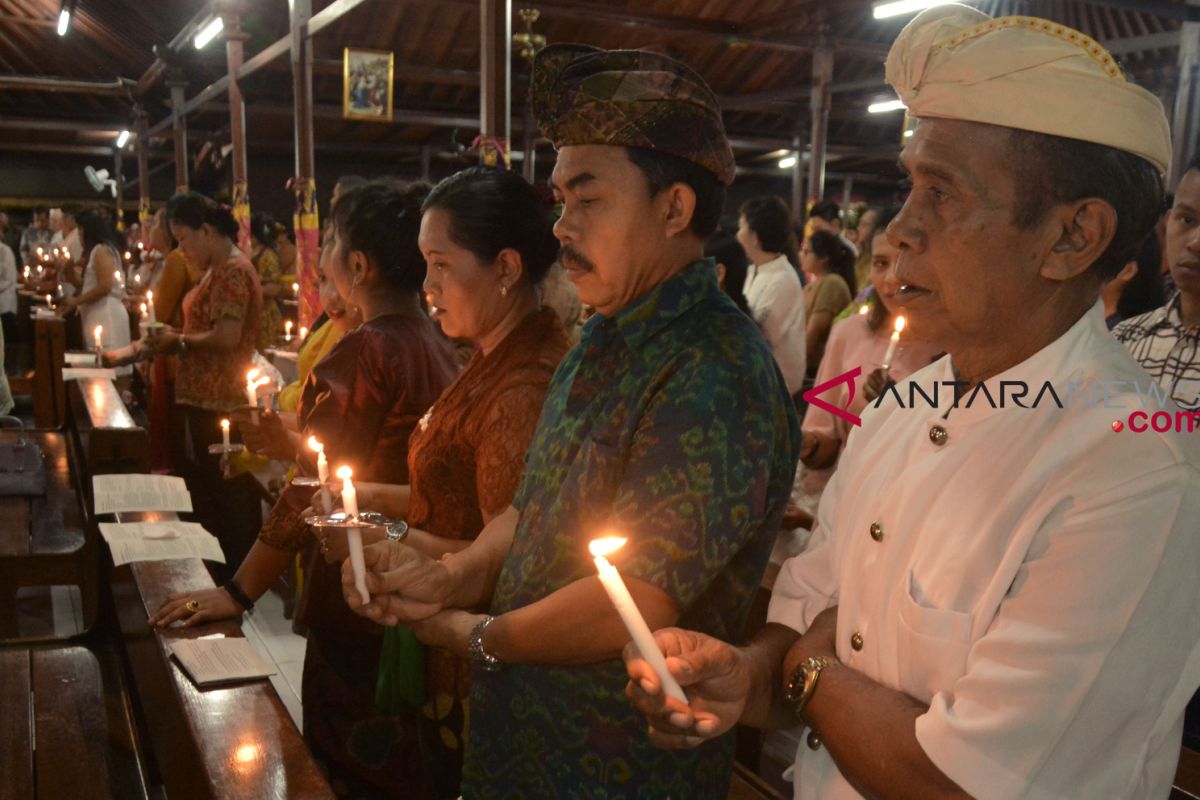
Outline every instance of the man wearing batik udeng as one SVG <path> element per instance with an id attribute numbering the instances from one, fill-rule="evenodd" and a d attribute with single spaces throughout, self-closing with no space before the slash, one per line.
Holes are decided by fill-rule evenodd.
<path id="1" fill-rule="evenodd" d="M 735 166 L 714 95 L 688 67 L 658 54 L 559 45 L 545 48 L 535 61 L 532 90 L 537 121 L 559 149 L 552 182 L 564 208 L 555 232 L 563 246 L 562 261 L 584 302 L 598 309 L 551 383 L 514 506 L 491 522 L 469 548 L 435 563 L 398 544 L 367 547 L 372 603 L 364 609 L 351 591 L 347 602 L 384 623 L 426 617 L 441 609 L 490 608 L 490 616 L 448 609 L 413 626 L 426 641 L 476 658 L 463 786 L 463 797 L 725 797 L 732 765 L 732 734 L 686 754 L 657 750 L 625 698 L 620 650 L 629 638 L 596 576 L 587 543 L 614 530 L 629 542 L 612 557 L 652 629 L 679 622 L 724 637 L 738 637 L 773 544 L 794 473 L 799 434 L 794 408 L 769 347 L 755 326 L 720 290 L 712 262 L 703 258 L 703 242 L 714 231 Z"/>

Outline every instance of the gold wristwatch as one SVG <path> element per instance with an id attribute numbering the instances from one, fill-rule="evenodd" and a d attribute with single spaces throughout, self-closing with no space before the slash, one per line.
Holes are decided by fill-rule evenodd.
<path id="1" fill-rule="evenodd" d="M 802 715 L 815 690 L 820 673 L 825 667 L 838 663 L 837 657 L 811 657 L 802 662 L 793 670 L 784 687 L 784 698 L 792 706 L 792 710 L 797 720 L 803 720 Z"/>

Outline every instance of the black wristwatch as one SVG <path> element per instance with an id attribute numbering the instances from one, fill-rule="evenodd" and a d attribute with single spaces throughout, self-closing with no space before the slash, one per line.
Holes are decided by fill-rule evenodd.
<path id="1" fill-rule="evenodd" d="M 229 579 L 221 586 L 233 600 L 242 607 L 245 613 L 252 613 L 254 608 L 254 603 L 233 579 Z"/>

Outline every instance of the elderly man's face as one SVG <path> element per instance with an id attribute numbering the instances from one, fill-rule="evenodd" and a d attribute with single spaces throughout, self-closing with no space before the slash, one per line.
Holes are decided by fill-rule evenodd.
<path id="1" fill-rule="evenodd" d="M 1190 296 L 1200 298 L 1200 170 L 1190 170 L 1185 174 L 1178 187 L 1173 206 L 1168 217 L 1166 227 L 1166 245 L 1168 261 L 1172 277 L 1177 287 Z"/>
<path id="2" fill-rule="evenodd" d="M 913 335 L 951 353 L 1005 346 L 1030 310 L 1053 299 L 1048 282 L 1039 275 L 1045 255 L 1062 231 L 1052 219 L 1024 231 L 1012 223 L 1018 188 L 1009 161 L 1009 131 L 998 127 L 954 120 L 923 119 L 901 154 L 901 163 L 912 179 L 912 190 L 901 211 L 887 228 L 887 240 L 900 251 L 896 259 L 895 277 L 903 287 L 895 299 L 908 318 Z"/>
<path id="3" fill-rule="evenodd" d="M 624 148 L 594 145 L 566 146 L 559 153 L 552 177 L 555 194 L 563 203 L 563 213 L 553 229 L 563 248 L 561 260 L 567 275 L 577 288 L 581 301 L 606 315 L 610 315 L 651 289 L 667 276 L 674 265 L 664 263 L 668 235 L 665 223 L 667 190 L 652 198 L 644 174 L 629 160 Z"/>

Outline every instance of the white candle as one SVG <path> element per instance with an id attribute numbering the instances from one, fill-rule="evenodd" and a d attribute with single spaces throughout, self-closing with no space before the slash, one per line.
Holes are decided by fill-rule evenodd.
<path id="1" fill-rule="evenodd" d="M 148 307 L 146 303 L 141 303 L 140 305 L 141 319 L 146 320 Z"/>
<path id="2" fill-rule="evenodd" d="M 665 659 L 652 634 L 617 570 L 605 557 L 623 545 L 626 540 L 620 537 L 606 537 L 591 541 L 589 549 L 594 558 L 601 583 L 620 616 L 641 656 L 647 661 L 658 676 L 665 694 L 687 704 L 687 697 L 667 668 Z"/>
<path id="3" fill-rule="evenodd" d="M 44 251 L 43 247 L 39 246 L 36 248 L 36 252 L 39 257 L 43 256 L 44 252 Z"/>
<path id="4" fill-rule="evenodd" d="M 141 277 L 140 273 L 134 275 L 134 281 L 137 286 L 140 286 L 141 281 Z"/>
<path id="5" fill-rule="evenodd" d="M 292 286 L 294 296 L 298 297 L 300 288 L 299 283 L 293 283 Z"/>
<path id="6" fill-rule="evenodd" d="M 320 492 L 325 515 L 332 513 L 332 499 L 327 484 L 329 478 L 328 461 L 324 453 L 323 446 L 313 435 L 308 438 L 308 446 L 317 453 L 317 461 L 318 477 L 321 485 Z"/>
<path id="7" fill-rule="evenodd" d="M 364 604 L 370 602 L 370 596 L 365 583 L 365 563 L 360 529 L 356 526 L 347 528 L 347 539 L 354 578 L 356 587 Z M 337 472 L 337 476 L 343 480 L 342 501 L 344 510 L 348 519 L 358 516 L 358 510 L 356 493 L 351 480 L 351 469 L 347 466 L 341 466 Z"/>
<path id="8" fill-rule="evenodd" d="M 132 258 L 132 253 L 129 251 L 125 251 L 124 256 L 126 261 L 127 260 L 131 260 Z"/>
<path id="9" fill-rule="evenodd" d="M 93 332 L 94 334 L 94 345 L 96 350 L 98 351 L 102 350 L 102 341 L 103 325 L 96 325 Z"/>
<path id="10" fill-rule="evenodd" d="M 291 342 L 292 334 L 293 323 L 291 320 L 287 320 L 284 324 L 285 330 L 285 341 Z"/>
<path id="11" fill-rule="evenodd" d="M 51 294 L 46 294 L 45 298 L 48 307 L 53 308 L 52 299 L 52 298 Z"/>
<path id="12" fill-rule="evenodd" d="M 899 341 L 901 332 L 904 328 L 906 323 L 905 317 L 901 315 L 896 318 L 893 334 L 891 336 L 890 341 L 881 366 L 885 372 L 889 369 L 897 346 Z"/>
<path id="13" fill-rule="evenodd" d="M 220 426 L 222 430 L 222 444 L 224 452 L 228 453 L 231 447 L 230 436 L 230 422 L 227 418 L 220 421 Z"/>
<path id="14" fill-rule="evenodd" d="M 23 275 L 26 280 L 30 279 L 31 271 L 30 266 L 25 266 L 23 271 Z"/>
<path id="15" fill-rule="evenodd" d="M 148 290 L 146 294 L 148 315 L 147 321 L 149 325 L 154 326 L 156 322 L 154 302 L 153 291 Z"/>
<path id="16" fill-rule="evenodd" d="M 259 423 L 257 407 L 257 388 L 259 384 L 256 380 L 259 373 L 258 368 L 253 368 L 247 374 L 246 392 L 247 404 L 255 409 L 251 413 L 252 423 L 256 425 Z"/>
<path id="17" fill-rule="evenodd" d="M 299 330 L 299 337 L 302 341 L 307 337 L 308 333 L 307 327 L 302 326 Z"/>

